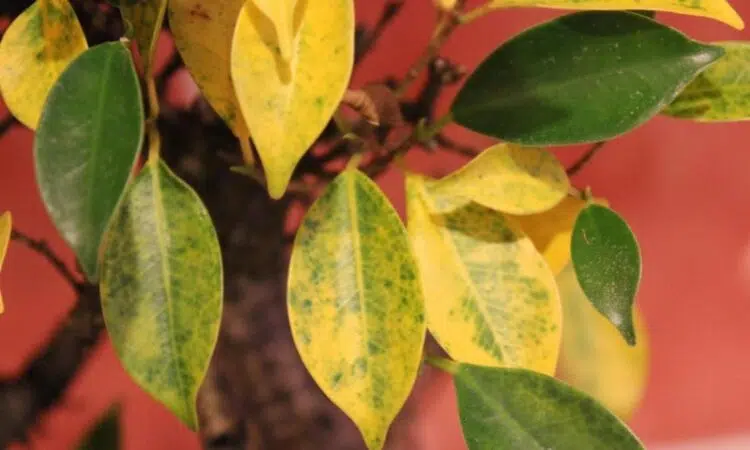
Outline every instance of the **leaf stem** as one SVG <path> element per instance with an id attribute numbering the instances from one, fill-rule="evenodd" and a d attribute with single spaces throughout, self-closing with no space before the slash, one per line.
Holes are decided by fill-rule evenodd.
<path id="1" fill-rule="evenodd" d="M 245 164 L 249 166 L 255 166 L 255 157 L 253 153 L 252 149 L 250 145 L 250 138 L 248 133 L 242 133 L 238 138 L 243 159 Z"/>
<path id="2" fill-rule="evenodd" d="M 428 355 L 425 358 L 425 362 L 450 374 L 455 375 L 459 368 L 459 363 L 448 359 Z"/>
<path id="3" fill-rule="evenodd" d="M 148 152 L 148 161 L 153 164 L 158 163 L 160 156 L 160 151 L 161 141 L 157 123 L 160 110 L 159 101 L 155 80 L 152 73 L 146 73 L 146 81 L 149 115 L 146 121 L 149 145 Z"/>
<path id="4" fill-rule="evenodd" d="M 572 176 L 576 174 L 586 166 L 591 160 L 609 141 L 601 141 L 592 145 L 582 156 L 579 160 L 574 163 L 571 167 L 567 169 L 568 176 Z"/>
<path id="5" fill-rule="evenodd" d="M 459 16 L 458 20 L 460 24 L 467 24 L 492 12 L 495 8 L 491 0 Z"/>
<path id="6" fill-rule="evenodd" d="M 13 228 L 11 234 L 11 239 L 22 244 L 44 257 L 71 286 L 78 293 L 82 292 L 84 283 L 78 280 L 71 270 L 67 266 L 54 252 L 44 240 L 31 238 L 31 237 L 15 228 Z"/>

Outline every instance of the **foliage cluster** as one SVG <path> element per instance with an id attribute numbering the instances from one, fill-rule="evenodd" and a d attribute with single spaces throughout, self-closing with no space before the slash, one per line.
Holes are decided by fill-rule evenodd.
<path id="1" fill-rule="evenodd" d="M 11 24 L 0 43 L 0 91 L 13 116 L 35 131 L 34 154 L 38 186 L 50 217 L 77 257 L 86 279 L 99 285 L 106 327 L 121 363 L 133 380 L 192 429 L 197 429 L 196 398 L 215 345 L 222 312 L 222 257 L 212 220 L 198 195 L 163 162 L 155 121 L 160 111 L 153 73 L 156 40 L 166 15 L 178 50 L 203 94 L 241 142 L 244 164 L 234 170 L 264 183 L 271 197 L 317 188 L 293 179 L 295 169 L 329 123 L 335 123 L 339 139 L 363 143 L 307 211 L 294 241 L 289 270 L 287 299 L 290 324 L 297 349 L 316 383 L 357 425 L 369 450 L 382 449 L 389 427 L 409 395 L 422 364 L 428 362 L 454 375 L 463 430 L 469 449 L 639 449 L 643 446 L 624 423 L 641 396 L 647 365 L 647 338 L 635 301 L 641 274 L 640 249 L 628 225 L 604 200 L 571 185 L 567 172 L 548 147 L 592 143 L 592 151 L 660 114 L 697 121 L 734 121 L 747 119 L 750 44 L 742 42 L 701 43 L 654 19 L 654 10 L 702 16 L 742 29 L 743 21 L 725 0 L 488 0 L 470 10 L 459 0 L 436 0 L 439 18 L 430 49 L 402 84 L 374 99 L 369 92 L 349 89 L 355 50 L 355 0 L 123 0 L 116 3 L 130 31 L 122 40 L 89 47 L 68 0 L 38 0 Z M 455 29 L 497 10 L 520 6 L 579 10 L 532 27 L 498 46 L 469 76 L 444 118 L 424 118 L 403 140 L 372 152 L 363 133 L 340 112 L 343 104 L 356 109 L 371 129 L 385 130 L 387 111 Z M 481 152 L 459 170 L 438 180 L 406 168 L 400 159 L 413 147 L 429 141 L 451 122 L 502 141 Z M 393 163 L 403 169 L 407 202 L 406 226 L 370 175 Z M 10 212 L 0 217 L 0 263 L 11 235 Z M 422 354 L 428 330 L 451 359 Z M 552 377 L 563 367 L 564 381 Z"/>

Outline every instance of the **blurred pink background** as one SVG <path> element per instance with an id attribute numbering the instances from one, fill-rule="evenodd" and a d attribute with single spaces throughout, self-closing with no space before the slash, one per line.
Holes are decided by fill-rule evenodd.
<path id="1" fill-rule="evenodd" d="M 698 124 L 661 117 L 610 144 L 573 181 L 580 186 L 590 185 L 597 196 L 605 197 L 631 224 L 643 247 L 644 277 L 638 300 L 648 323 L 653 348 L 649 385 L 644 403 L 630 424 L 649 447 L 707 437 L 750 433 L 750 359 L 747 350 L 750 339 L 750 199 L 750 124 Z M 199 439 L 133 384 L 123 372 L 108 342 L 101 344 L 76 381 L 62 406 L 46 417 L 33 436 L 33 447 L 51 450 L 72 448 L 88 425 L 114 401 L 123 402 L 124 450 L 199 449 Z M 1 374 L 13 374 L 35 347 L 46 340 L 56 324 L 72 306 L 73 293 L 44 260 L 21 245 L 12 243 L 0 280 L 7 311 L 0 318 Z M 18 126 L 0 140 L 0 211 L 12 210 L 15 225 L 30 235 L 45 238 L 72 264 L 72 257 L 45 213 L 34 183 L 30 131 Z M 428 41 L 435 18 L 431 0 L 408 0 L 401 14 L 355 74 L 354 87 L 389 74 L 402 74 Z M 441 54 L 472 68 L 498 44 L 528 26 L 558 15 L 561 11 L 517 9 L 496 13 L 457 31 Z M 427 380 L 418 386 L 417 401 L 421 413 L 412 430 L 427 450 L 463 449 L 450 378 L 431 371 Z M 740 32 L 712 20 L 660 14 L 659 19 L 675 26 L 695 38 L 707 41 L 750 40 L 750 30 Z M 446 155 L 428 156 L 418 151 L 408 159 L 410 167 L 429 173 L 442 173 L 461 164 L 461 160 Z M 383 188 L 400 210 L 404 210 L 401 176 L 392 171 L 381 179 Z M 358 21 L 375 22 L 385 1 L 361 0 L 357 2 Z M 187 102 L 194 91 L 185 73 L 169 86 L 169 95 Z M 454 126 L 449 129 L 453 137 L 478 146 L 491 142 Z M 559 150 L 561 160 L 570 164 L 580 153 L 581 147 Z M 741 15 L 750 21 L 750 2 L 730 0 Z M 750 444 L 712 444 L 707 449 L 750 448 Z M 444 94 L 441 111 L 448 107 L 455 88 Z M 170 49 L 169 38 L 162 40 L 162 58 Z"/>

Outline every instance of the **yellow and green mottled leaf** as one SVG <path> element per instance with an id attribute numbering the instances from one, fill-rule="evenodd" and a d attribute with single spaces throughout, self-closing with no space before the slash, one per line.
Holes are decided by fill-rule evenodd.
<path id="1" fill-rule="evenodd" d="M 295 31 L 294 26 L 294 16 L 297 0 L 252 0 L 261 12 L 270 20 L 274 27 L 276 34 L 277 43 L 281 58 L 286 62 L 290 61 L 291 57 Z"/>
<path id="2" fill-rule="evenodd" d="M 32 129 L 36 128 L 49 91 L 59 76 L 70 62 L 87 49 L 86 39 L 73 9 L 67 0 L 38 0 L 16 18 L 6 31 L 0 45 L 0 92 L 11 113 L 22 123 Z"/>
<path id="3" fill-rule="evenodd" d="M 568 195 L 560 203 L 550 210 L 537 214 L 511 217 L 517 222 L 524 232 L 532 241 L 537 249 L 545 258 L 553 273 L 558 274 L 567 266 L 571 258 L 570 252 L 572 232 L 577 216 L 586 204 L 584 201 Z M 607 201 L 603 199 L 596 199 L 595 203 L 607 205 Z"/>
<path id="4" fill-rule="evenodd" d="M 714 64 L 695 78 L 663 112 L 666 115 L 703 122 L 721 122 L 750 120 L 750 42 L 720 42 L 715 44 L 724 48 L 726 54 Z"/>
<path id="5" fill-rule="evenodd" d="M 507 144 L 498 144 L 486 150 L 462 168 L 449 176 L 428 185 L 429 194 L 435 198 L 444 198 L 457 197 L 455 201 L 440 201 L 435 205 L 439 209 L 444 205 L 449 205 L 452 209 L 461 203 L 458 199 L 463 198 L 465 203 L 472 201 L 495 210 L 512 214 L 533 214 L 551 209 L 565 197 L 569 190 L 569 181 L 564 168 L 553 154 L 544 149 L 523 147 Z"/>
<path id="6" fill-rule="evenodd" d="M 411 174 L 407 179 L 408 231 L 418 264 L 425 300 L 428 328 L 450 356 L 457 361 L 488 366 L 520 367 L 549 374 L 554 373 L 560 344 L 562 312 L 553 273 L 528 237 L 510 220 L 498 212 L 474 203 L 444 215 L 433 214 L 434 206 L 421 178 Z"/>
<path id="7" fill-rule="evenodd" d="M 12 225 L 12 217 L 10 212 L 8 210 L 0 216 L 0 270 L 2 270 L 2 266 L 4 261 L 11 235 Z M 0 293 L 0 314 L 4 313 L 4 304 L 1 292 Z"/>
<path id="8" fill-rule="evenodd" d="M 129 23 L 133 28 L 134 33 L 140 56 L 141 56 L 145 74 L 150 74 L 153 66 L 155 51 L 162 24 L 164 17 L 167 4 L 167 0 L 146 0 L 144 1 L 126 2 L 121 2 L 120 9 L 123 19 Z"/>
<path id="9" fill-rule="evenodd" d="M 558 276 L 557 280 L 563 305 L 564 317 L 563 336 L 560 359 L 561 378 L 570 384 L 595 398 L 610 410 L 624 420 L 628 419 L 640 403 L 645 391 L 649 362 L 649 347 L 645 324 L 638 309 L 634 308 L 635 327 L 638 338 L 637 344 L 632 347 L 625 342 L 616 328 L 594 308 L 581 289 L 572 266 L 568 265 Z"/>
<path id="10" fill-rule="evenodd" d="M 744 23 L 739 14 L 735 11 L 727 0 L 491 0 L 488 7 L 493 8 L 530 7 L 551 8 L 569 10 L 637 10 L 670 12 L 679 14 L 704 17 L 714 19 L 727 24 L 736 29 L 744 29 Z"/>
<path id="11" fill-rule="evenodd" d="M 251 0 L 245 4 L 237 22 L 231 56 L 231 72 L 240 105 L 265 171 L 269 194 L 274 198 L 280 198 L 284 193 L 297 163 L 327 125 L 339 104 L 348 85 L 353 65 L 354 49 L 354 0 L 298 0 L 294 11 L 293 34 L 294 38 L 289 61 L 284 61 L 273 24 Z"/>
<path id="12" fill-rule="evenodd" d="M 246 0 L 169 0 L 168 7 L 170 30 L 175 39 L 175 44 L 189 71 L 208 102 L 238 137 L 246 137 L 248 132 L 235 92 L 230 73 L 230 54 L 235 27 L 240 10 Z"/>
<path id="13" fill-rule="evenodd" d="M 348 169 L 337 177 L 308 211 L 298 231 L 291 257 L 288 287 L 288 307 L 293 338 L 303 361 L 314 379 L 328 397 L 351 418 L 360 430 L 369 450 L 382 449 L 388 428 L 405 402 L 414 384 L 420 364 L 425 332 L 423 300 L 415 263 L 404 226 L 385 196 L 373 182 L 359 171 Z"/>
<path id="14" fill-rule="evenodd" d="M 103 245 L 100 290 L 104 318 L 111 340 L 122 365 L 139 386 L 168 408 L 184 423 L 193 430 L 197 429 L 196 400 L 198 389 L 205 375 L 217 338 L 222 308 L 223 285 L 221 255 L 217 236 L 211 220 L 200 199 L 190 187 L 174 175 L 164 163 L 155 159 L 149 161 L 132 183 L 110 224 Z"/>

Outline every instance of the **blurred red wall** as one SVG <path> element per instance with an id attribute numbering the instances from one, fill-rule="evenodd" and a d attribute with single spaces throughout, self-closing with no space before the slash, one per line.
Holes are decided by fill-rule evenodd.
<path id="1" fill-rule="evenodd" d="M 628 219 L 643 246 L 644 274 L 639 299 L 649 326 L 653 348 L 650 383 L 643 406 L 631 422 L 637 434 L 650 443 L 750 430 L 750 364 L 745 346 L 750 342 L 750 192 L 749 124 L 698 125 L 667 118 L 658 118 L 611 144 L 573 180 L 579 185 L 589 185 Z M 83 369 L 62 406 L 49 415 L 34 433 L 34 448 L 53 450 L 71 448 L 92 420 L 114 401 L 123 402 L 125 450 L 199 449 L 198 439 L 162 408 L 131 383 L 118 364 L 108 343 L 103 343 Z M 6 304 L 6 313 L 0 317 L 1 375 L 10 375 L 19 369 L 30 352 L 48 338 L 55 325 L 72 308 L 73 293 L 44 260 L 19 244 L 12 244 L 0 281 Z M 13 211 L 15 225 L 32 236 L 45 238 L 72 263 L 72 257 L 47 217 L 35 187 L 31 153 L 32 133 L 18 126 L 0 140 L 0 209 Z M 402 74 L 428 41 L 434 21 L 431 0 L 409 0 L 401 15 L 353 77 L 355 86 L 388 74 Z M 494 14 L 456 32 L 442 54 L 472 68 L 502 41 L 530 25 L 560 13 L 547 10 L 516 9 Z M 421 417 L 413 429 L 430 450 L 462 449 L 450 379 L 431 371 L 430 382 L 419 385 Z M 676 26 L 693 37 L 708 41 L 750 39 L 750 31 L 739 32 L 709 20 L 661 14 L 660 19 Z M 410 167 L 426 172 L 441 173 L 461 163 L 453 157 L 417 154 L 409 158 Z M 381 183 L 396 205 L 403 211 L 403 192 L 399 173 L 386 173 Z M 359 21 L 373 23 L 382 8 L 384 0 L 357 1 Z M 453 126 L 450 134 L 477 146 L 490 142 Z M 732 0 L 735 8 L 750 22 L 750 3 Z M 563 162 L 575 160 L 581 148 L 559 150 Z M 456 89 L 445 94 L 444 111 Z"/>

